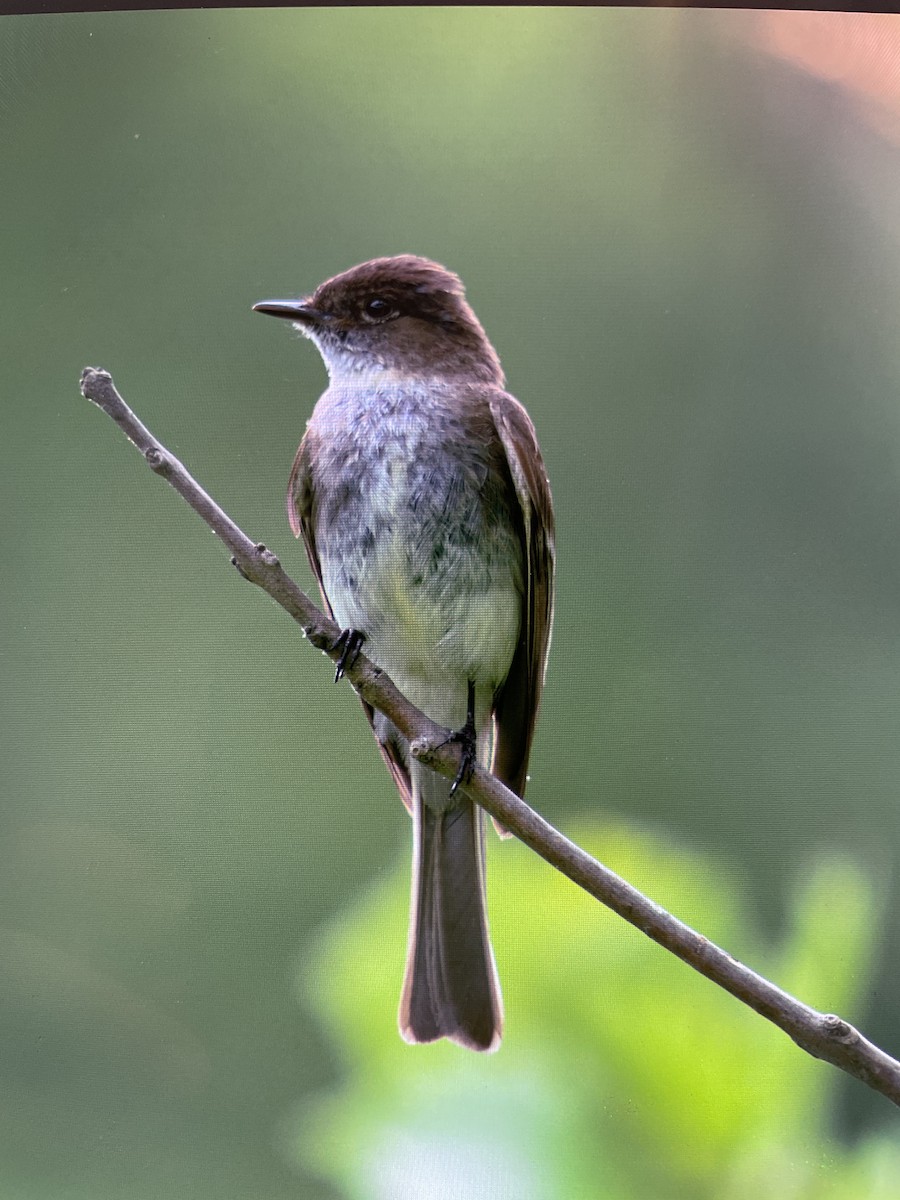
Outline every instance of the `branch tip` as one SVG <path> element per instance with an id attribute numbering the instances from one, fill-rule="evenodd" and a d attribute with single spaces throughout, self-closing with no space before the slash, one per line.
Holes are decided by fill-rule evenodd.
<path id="1" fill-rule="evenodd" d="M 110 392 L 115 390 L 110 373 L 102 368 L 88 366 L 83 369 L 80 379 L 80 389 L 83 396 L 100 407 L 105 408 L 109 400 Z"/>
<path id="2" fill-rule="evenodd" d="M 112 379 L 110 373 L 103 368 L 97 367 L 86 366 L 82 371 L 80 379 L 81 392 L 86 395 L 88 390 L 93 387 L 96 383 L 111 383 Z"/>

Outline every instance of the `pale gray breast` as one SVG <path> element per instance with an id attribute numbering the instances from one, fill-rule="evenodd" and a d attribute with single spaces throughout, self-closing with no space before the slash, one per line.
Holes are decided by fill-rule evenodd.
<path id="1" fill-rule="evenodd" d="M 519 511 L 505 458 L 485 405 L 481 415 L 462 412 L 446 387 L 333 387 L 320 401 L 310 425 L 320 452 L 313 471 L 317 504 L 315 536 L 327 594 L 340 623 L 365 631 L 372 642 L 401 642 L 411 651 L 416 647 L 426 661 L 437 659 L 458 665 L 479 661 L 492 678 L 505 676 L 518 637 L 523 587 L 523 553 Z"/>

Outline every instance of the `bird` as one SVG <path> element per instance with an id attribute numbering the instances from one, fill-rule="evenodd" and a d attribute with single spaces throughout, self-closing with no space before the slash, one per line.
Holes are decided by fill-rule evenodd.
<path id="1" fill-rule="evenodd" d="M 464 792 L 475 760 L 522 797 L 545 676 L 553 619 L 555 579 L 555 520 L 549 480 L 532 421 L 519 401 L 506 391 L 500 359 L 468 302 L 459 276 L 429 258 L 403 254 L 369 260 L 326 280 L 302 299 L 258 301 L 253 310 L 288 320 L 319 349 L 330 384 L 315 406 L 291 468 L 286 505 L 291 529 L 302 540 L 325 607 L 341 629 L 337 680 L 361 651 L 387 672 L 406 697 L 462 744 L 461 768 L 454 781 L 442 777 L 411 757 L 407 741 L 390 720 L 363 702 L 386 766 L 413 820 L 412 896 L 406 964 L 399 1011 L 399 1032 L 408 1043 L 430 1043 L 442 1037 L 474 1051 L 495 1051 L 503 1035 L 503 1004 L 486 916 L 484 813 Z"/>

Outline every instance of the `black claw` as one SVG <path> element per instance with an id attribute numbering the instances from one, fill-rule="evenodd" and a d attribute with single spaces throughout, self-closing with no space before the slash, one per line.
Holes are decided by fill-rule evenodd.
<path id="1" fill-rule="evenodd" d="M 475 695 L 474 682 L 469 680 L 467 696 L 467 718 L 464 726 L 450 736 L 444 744 L 455 742 L 461 744 L 461 759 L 458 771 L 450 789 L 450 796 L 454 795 L 460 786 L 466 784 L 471 780 L 477 760 L 477 739 L 474 710 L 475 704 Z"/>
<path id="2" fill-rule="evenodd" d="M 449 795 L 453 796 L 461 785 L 465 785 L 471 780 L 477 760 L 475 734 L 474 730 L 463 729 L 455 733 L 450 740 L 461 743 L 462 749 L 460 766 L 450 789 Z"/>
<path id="3" fill-rule="evenodd" d="M 334 681 L 338 683 L 344 676 L 345 672 L 353 666 L 359 655 L 362 646 L 365 640 L 365 635 L 359 631 L 348 628 L 342 631 L 331 647 L 332 652 L 340 649 L 341 653 L 336 665 Z"/>

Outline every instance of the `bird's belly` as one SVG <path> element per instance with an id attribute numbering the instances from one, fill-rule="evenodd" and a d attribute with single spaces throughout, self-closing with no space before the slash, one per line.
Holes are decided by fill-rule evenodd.
<path id="1" fill-rule="evenodd" d="M 330 555 L 322 565 L 325 588 L 338 624 L 365 632 L 367 653 L 397 679 L 433 679 L 447 674 L 498 687 L 507 674 L 519 635 L 521 596 L 510 570 L 498 569 L 474 547 L 441 556 L 445 565 L 419 560 L 404 534 L 395 530 L 364 554 Z M 429 552 L 418 547 L 423 559 Z"/>

